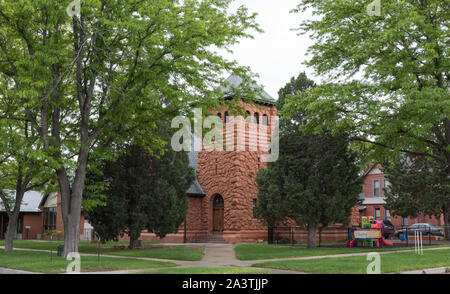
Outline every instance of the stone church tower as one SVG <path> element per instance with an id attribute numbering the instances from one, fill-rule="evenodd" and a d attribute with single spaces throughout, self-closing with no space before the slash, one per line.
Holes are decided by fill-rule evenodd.
<path id="1" fill-rule="evenodd" d="M 209 151 L 202 148 L 201 152 L 192 150 L 189 154 L 190 164 L 196 171 L 197 179 L 187 192 L 189 206 L 186 220 L 180 227 L 178 233 L 168 235 L 162 239 L 157 238 L 154 234 L 143 232 L 141 236 L 141 240 L 155 242 L 196 242 L 219 241 L 232 243 L 267 239 L 267 228 L 254 216 L 254 210 L 257 200 L 257 186 L 255 180 L 258 169 L 267 165 L 261 161 L 261 155 L 268 153 L 258 145 L 258 139 L 263 138 L 270 140 L 272 127 L 272 117 L 276 116 L 275 100 L 263 90 L 259 89 L 261 94 L 256 98 L 239 100 L 246 112 L 245 129 L 245 150 L 242 152 L 242 140 L 239 148 L 237 148 L 238 140 L 234 138 L 234 151 Z M 228 80 L 230 88 L 222 88 L 222 92 L 231 93 L 230 89 L 239 87 L 242 81 L 239 77 L 231 76 Z M 226 106 L 222 106 L 220 111 L 212 110 L 211 115 L 218 115 L 224 124 L 230 120 Z M 237 138 L 238 126 L 234 125 L 234 133 Z M 260 130 L 267 132 L 266 136 L 260 137 Z M 232 99 L 232 94 L 227 94 L 225 99 Z M 226 131 L 224 126 L 224 137 L 226 137 Z"/>
<path id="2" fill-rule="evenodd" d="M 261 155 L 267 153 L 258 146 L 255 151 L 250 145 L 256 146 L 262 129 L 267 132 L 267 139 L 270 140 L 272 125 L 271 119 L 276 115 L 275 101 L 262 89 L 261 96 L 248 102 L 241 100 L 241 106 L 246 110 L 245 133 L 245 148 L 238 149 L 236 135 L 234 139 L 234 151 L 211 151 L 203 150 L 194 155 L 191 161 L 196 167 L 199 185 L 203 193 L 193 194 L 188 191 L 189 209 L 186 224 L 187 238 L 193 241 L 224 240 L 231 243 L 250 241 L 267 238 L 267 228 L 263 226 L 253 213 L 257 200 L 257 186 L 255 180 L 258 169 L 266 165 L 261 160 Z M 211 111 L 222 119 L 225 124 L 228 120 L 228 111 L 224 105 L 220 111 Z M 228 80 L 231 86 L 237 87 L 241 81 L 238 77 L 231 76 Z M 227 93 L 227 89 L 223 89 L 223 93 Z M 233 131 L 237 134 L 237 126 Z"/>

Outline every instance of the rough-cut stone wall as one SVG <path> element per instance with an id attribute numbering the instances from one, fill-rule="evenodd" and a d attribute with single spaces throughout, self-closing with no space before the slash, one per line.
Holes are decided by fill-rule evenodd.
<path id="1" fill-rule="evenodd" d="M 265 167 L 265 163 L 260 162 L 259 157 L 265 151 L 260 149 L 257 143 L 259 133 L 255 122 L 249 122 L 244 125 L 246 130 L 245 141 L 245 151 L 239 151 L 237 143 L 238 127 L 234 127 L 234 151 L 200 151 L 198 158 L 198 175 L 199 181 L 206 195 L 203 201 L 202 227 L 208 234 L 212 232 L 213 224 L 212 203 L 216 194 L 221 195 L 224 200 L 224 239 L 230 242 L 238 242 L 249 239 L 250 234 L 252 241 L 266 237 L 266 229 L 258 220 L 253 218 L 253 199 L 257 199 L 257 188 L 255 179 L 258 168 Z M 246 110 L 250 112 L 252 119 L 256 111 L 258 113 L 260 125 L 262 124 L 262 114 L 268 115 L 267 135 L 267 140 L 270 140 L 271 116 L 276 115 L 276 108 L 265 106 L 242 103 Z M 221 117 L 225 118 L 225 107 L 221 108 Z M 254 144 L 255 149 L 250 149 L 250 144 Z M 226 130 L 224 130 L 225 140 L 230 139 L 226 137 Z"/>
<path id="2" fill-rule="evenodd" d="M 267 142 L 271 138 L 272 116 L 276 116 L 276 107 L 245 103 L 241 101 L 242 105 L 250 114 L 253 120 L 255 112 L 259 114 L 259 125 L 249 121 L 245 125 L 245 151 L 240 151 L 237 140 L 238 134 L 238 127 L 234 126 L 234 151 L 212 151 L 204 150 L 198 153 L 197 170 L 198 179 L 206 196 L 202 197 L 189 197 L 189 207 L 186 224 L 187 229 L 186 234 L 188 243 L 194 241 L 198 238 L 213 233 L 213 199 L 218 193 L 224 200 L 224 227 L 223 238 L 229 243 L 248 242 L 254 242 L 260 240 L 267 240 L 267 228 L 258 220 L 253 218 L 253 199 L 257 199 L 257 186 L 255 181 L 257 170 L 266 167 L 266 163 L 260 161 L 261 155 L 268 153 L 257 145 L 260 134 L 258 127 L 262 125 L 262 114 L 267 115 L 268 125 L 263 131 L 267 133 Z M 338 226 L 334 226 L 323 231 L 323 241 L 344 241 L 348 235 L 346 229 Z M 163 239 L 159 239 L 153 234 L 143 233 L 141 237 L 144 241 L 161 242 L 182 242 L 184 235 L 184 223 L 177 234 L 169 234 Z M 296 241 L 304 241 L 306 237 L 306 230 L 296 229 Z M 224 121 L 226 107 L 222 106 L 220 113 Z M 295 222 L 286 220 L 285 226 L 295 226 Z M 355 216 L 360 217 L 356 206 L 353 212 Z M 224 130 L 224 144 L 226 141 L 226 130 Z M 215 115 L 219 112 L 215 110 L 210 112 Z M 356 217 L 352 217 L 352 223 L 356 221 Z"/>

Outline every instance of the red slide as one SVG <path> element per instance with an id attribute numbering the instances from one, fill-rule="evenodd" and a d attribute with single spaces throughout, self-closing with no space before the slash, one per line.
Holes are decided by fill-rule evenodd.
<path id="1" fill-rule="evenodd" d="M 388 242 L 383 238 L 382 237 L 383 245 L 389 246 L 393 246 L 393 243 L 389 242 Z"/>

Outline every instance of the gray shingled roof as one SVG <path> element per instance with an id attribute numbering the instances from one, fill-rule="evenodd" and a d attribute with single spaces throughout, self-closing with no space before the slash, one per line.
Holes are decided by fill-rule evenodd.
<path id="1" fill-rule="evenodd" d="M 41 212 L 39 206 L 44 195 L 40 192 L 36 191 L 27 191 L 29 192 L 25 192 L 21 205 L 20 210 L 20 212 Z M 4 191 L 10 195 L 14 200 L 15 198 L 15 191 L 8 190 L 10 191 Z M 5 211 L 5 209 L 2 201 L 0 201 L 0 211 Z"/>
<path id="2" fill-rule="evenodd" d="M 231 75 L 231 76 L 227 78 L 227 82 L 230 84 L 225 87 L 221 86 L 220 89 L 224 94 L 228 95 L 232 95 L 233 93 L 233 88 L 239 88 L 243 80 L 241 77 L 235 75 Z M 255 89 L 257 89 L 261 91 L 261 93 L 257 98 L 265 102 L 275 102 L 274 98 L 273 98 L 263 89 L 257 85 L 255 84 L 250 85 Z"/>
<path id="3" fill-rule="evenodd" d="M 189 162 L 190 166 L 194 169 L 195 175 L 195 180 L 194 182 L 187 191 L 188 196 L 189 195 L 205 195 L 205 194 L 198 180 L 197 173 L 197 167 L 198 151 L 194 151 L 194 136 L 192 136 L 191 139 L 191 150 L 188 155 L 189 157 Z"/>

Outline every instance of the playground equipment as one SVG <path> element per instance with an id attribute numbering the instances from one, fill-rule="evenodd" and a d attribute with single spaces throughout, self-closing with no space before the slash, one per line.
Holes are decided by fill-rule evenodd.
<path id="1" fill-rule="evenodd" d="M 382 221 L 375 221 L 372 216 L 365 216 L 361 218 L 361 223 L 360 228 L 353 228 L 349 229 L 349 233 L 348 238 L 346 245 L 348 247 L 366 246 L 371 247 L 383 247 L 383 245 L 389 246 L 393 246 L 393 244 L 386 241 L 382 235 Z"/>

